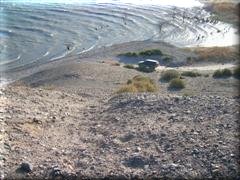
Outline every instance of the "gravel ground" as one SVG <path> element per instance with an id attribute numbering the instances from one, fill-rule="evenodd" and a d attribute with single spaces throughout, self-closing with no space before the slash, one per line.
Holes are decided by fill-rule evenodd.
<path id="1" fill-rule="evenodd" d="M 78 177 L 87 178 L 113 177 L 126 178 L 162 177 L 177 178 L 204 178 L 227 177 L 239 178 L 239 134 L 238 130 L 239 120 L 239 97 L 214 96 L 210 95 L 185 97 L 176 95 L 142 94 L 129 94 L 117 95 L 101 101 L 96 101 L 91 98 L 56 90 L 48 90 L 40 88 L 33 88 L 16 86 L 6 88 L 3 92 L 8 100 L 1 111 L 4 115 L 4 130 L 2 134 L 4 138 L 4 150 L 1 156 L 4 162 L 3 171 L 6 178 L 48 178 L 59 177 L 73 179 Z M 21 164 L 27 162 L 27 168 Z"/>
<path id="2" fill-rule="evenodd" d="M 235 78 L 223 79 L 215 79 L 211 77 L 212 72 L 202 72 L 211 75 L 194 78 L 185 77 L 186 88 L 181 91 L 168 91 L 168 84 L 159 81 L 160 72 L 148 73 L 143 73 L 118 66 L 114 66 L 110 63 L 90 62 L 75 63 L 49 68 L 8 86 L 1 90 L 1 129 L 0 139 L 2 146 L 0 155 L 2 174 L 6 179 L 27 178 L 61 178 L 65 179 L 88 178 L 144 178 L 153 177 L 158 178 L 162 177 L 177 178 L 215 178 L 219 177 L 240 178 L 239 167 L 239 98 L 237 90 L 238 82 Z M 155 93 L 131 94 L 125 94 L 119 95 L 115 93 L 120 86 L 135 75 L 142 75 L 151 77 L 158 85 L 159 90 Z"/>

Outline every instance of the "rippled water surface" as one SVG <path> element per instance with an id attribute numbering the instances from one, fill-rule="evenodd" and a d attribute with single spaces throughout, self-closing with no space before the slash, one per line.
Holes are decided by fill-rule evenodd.
<path id="1" fill-rule="evenodd" d="M 231 26 L 217 22 L 209 22 L 206 17 L 211 16 L 200 8 L 202 7 L 184 8 L 168 6 L 132 4 L 98 3 L 94 2 L 90 3 L 76 4 L 40 4 L 18 3 L 1 3 L 0 14 L 0 71 L 23 66 L 28 64 L 43 63 L 57 59 L 66 56 L 77 54 L 90 50 L 94 48 L 132 41 L 138 41 L 150 39 L 155 40 L 162 40 L 178 46 L 189 46 L 213 42 L 220 39 L 228 38 L 233 38 L 235 31 Z M 232 44 L 232 39 L 228 43 Z M 225 40 L 224 45 L 228 45 Z"/>

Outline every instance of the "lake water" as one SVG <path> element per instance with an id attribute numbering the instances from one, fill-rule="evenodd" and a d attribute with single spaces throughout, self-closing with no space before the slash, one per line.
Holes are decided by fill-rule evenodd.
<path id="1" fill-rule="evenodd" d="M 95 48 L 132 41 L 140 41 L 149 39 L 156 40 L 161 40 L 177 46 L 195 46 L 199 45 L 204 46 L 225 46 L 237 43 L 237 31 L 227 24 L 219 22 L 209 22 L 208 18 L 210 14 L 202 10 L 200 2 L 188 0 L 188 4 L 178 3 L 181 1 L 156 1 L 152 0 L 133 1 L 129 4 L 127 0 L 98 0 L 78 1 L 80 0 L 64 1 L 69 3 L 64 3 L 59 1 L 47 0 L 38 1 L 39 3 L 29 3 L 37 1 L 29 0 L 19 1 L 1 1 L 0 14 L 0 70 L 1 72 L 27 65 L 44 63 L 58 59 L 66 56 L 78 54 Z"/>

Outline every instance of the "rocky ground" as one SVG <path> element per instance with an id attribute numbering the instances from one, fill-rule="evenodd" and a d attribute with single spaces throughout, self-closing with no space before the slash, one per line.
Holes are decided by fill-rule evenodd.
<path id="1" fill-rule="evenodd" d="M 145 177 L 194 178 L 214 178 L 219 177 L 240 178 L 239 165 L 239 107 L 238 82 L 235 78 L 225 79 L 213 79 L 209 71 L 201 73 L 209 74 L 209 77 L 185 78 L 186 88 L 181 91 L 169 91 L 166 83 L 159 82 L 160 72 L 148 73 L 143 73 L 107 63 L 95 62 L 77 62 L 72 64 L 49 68 L 6 87 L 1 90 L 1 128 L 0 140 L 2 144 L 0 157 L 2 168 L 1 175 L 7 179 L 26 178 L 63 178 L 67 179 L 108 177 L 113 178 L 141 178 Z M 135 75 L 149 76 L 157 82 L 159 91 L 155 93 L 125 94 L 119 95 L 115 93 L 120 86 Z"/>

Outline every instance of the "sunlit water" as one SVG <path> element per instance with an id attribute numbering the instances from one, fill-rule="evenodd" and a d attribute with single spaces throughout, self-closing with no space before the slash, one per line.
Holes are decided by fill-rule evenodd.
<path id="1" fill-rule="evenodd" d="M 3 71 L 29 65 L 36 65 L 59 59 L 66 56 L 78 54 L 95 48 L 132 41 L 140 41 L 149 39 L 156 40 L 161 40 L 177 46 L 195 46 L 199 45 L 204 46 L 225 46 L 237 43 L 237 35 L 236 30 L 229 25 L 218 22 L 210 22 L 204 21 L 211 15 L 201 9 L 201 5 L 198 1 L 189 0 L 184 3 L 179 1 L 168 1 L 164 0 L 160 1 L 148 0 L 141 1 L 137 0 L 133 1 L 129 4 L 129 0 L 98 0 L 78 1 L 80 0 L 64 1 L 69 3 L 55 3 L 60 1 L 50 1 L 42 0 L 41 3 L 29 3 L 30 1 L 37 2 L 32 0 L 25 0 L 24 3 L 19 0 L 14 2 L 1 1 L 0 15 L 0 71 Z"/>

